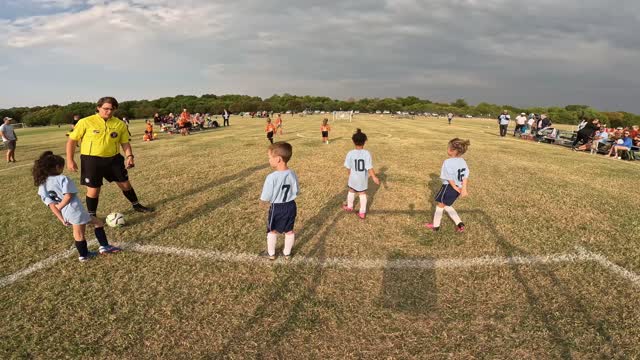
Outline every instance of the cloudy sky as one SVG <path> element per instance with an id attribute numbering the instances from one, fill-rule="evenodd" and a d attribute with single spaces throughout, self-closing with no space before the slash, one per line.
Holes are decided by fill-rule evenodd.
<path id="1" fill-rule="evenodd" d="M 299 95 L 321 95 L 339 98 L 414 96 L 448 102 L 463 97 L 473 104 L 483 101 L 501 104 L 530 105 L 590 104 L 604 110 L 624 110 L 640 113 L 640 35 L 640 0 L 561 0 L 236 0 L 232 1 L 200 0 L 0 0 L 0 108 L 95 100 L 103 95 L 114 95 L 120 100 L 147 99 L 180 94 L 237 93 L 266 97 L 286 92 Z"/>

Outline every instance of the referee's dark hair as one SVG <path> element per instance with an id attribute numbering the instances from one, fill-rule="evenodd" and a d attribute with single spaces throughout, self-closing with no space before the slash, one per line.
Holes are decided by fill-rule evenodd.
<path id="1" fill-rule="evenodd" d="M 269 146 L 269 151 L 275 156 L 280 156 L 286 164 L 289 161 L 292 155 L 292 147 L 289 143 L 285 142 L 276 142 Z"/>
<path id="2" fill-rule="evenodd" d="M 108 103 L 112 105 L 113 106 L 113 110 L 116 110 L 117 109 L 119 105 L 117 100 L 113 97 L 103 97 L 98 100 L 97 105 L 98 108 L 102 107 L 103 104 Z"/>

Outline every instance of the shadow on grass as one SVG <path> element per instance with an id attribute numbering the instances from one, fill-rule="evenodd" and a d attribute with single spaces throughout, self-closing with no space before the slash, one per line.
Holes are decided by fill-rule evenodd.
<path id="1" fill-rule="evenodd" d="M 557 346 L 560 357 L 564 359 L 572 359 L 571 350 L 575 345 L 573 341 L 563 334 L 558 324 L 561 320 L 553 308 L 547 307 L 543 299 L 538 295 L 521 270 L 521 266 L 513 263 L 510 267 L 514 278 L 524 291 L 530 308 L 537 314 L 549 333 L 550 340 Z M 587 308 L 580 299 L 580 294 L 573 294 L 573 290 L 562 282 L 548 265 L 535 266 L 553 285 L 562 296 L 571 304 L 571 308 L 576 310 L 576 314 L 580 315 L 584 320 L 605 343 L 612 344 L 612 339 L 603 320 L 595 320 Z M 505 256 L 530 256 L 531 254 L 513 244 L 504 236 L 500 234 L 491 217 L 481 210 L 471 210 L 467 211 L 460 211 L 461 214 L 475 216 L 477 221 L 487 227 L 494 236 L 496 244 Z M 550 290 L 540 289 L 539 294 Z"/>
<path id="2" fill-rule="evenodd" d="M 267 162 L 265 164 L 257 165 L 223 177 L 218 179 L 204 184 L 198 187 L 181 192 L 177 191 L 171 196 L 148 204 L 144 203 L 144 200 L 140 201 L 144 204 L 154 208 L 161 204 L 162 204 L 178 200 L 207 191 L 215 187 L 220 186 L 233 181 L 244 179 L 256 172 L 270 167 Z M 145 215 L 138 221 L 144 221 L 149 219 L 155 217 L 155 213 Z M 132 224 L 136 224 L 135 220 L 129 223 Z M 133 209 L 128 212 L 133 214 Z"/>
<path id="3" fill-rule="evenodd" d="M 383 308 L 415 314 L 435 313 L 437 301 L 437 289 L 435 269 L 431 268 L 421 269 L 399 268 L 385 268 L 383 275 L 381 295 L 381 304 Z M 418 259 L 408 257 L 400 251 L 395 251 L 386 258 L 390 262 L 396 260 L 416 260 Z M 426 258 L 430 260 L 435 260 L 432 258 Z M 423 257 L 418 260 L 425 260 Z"/>
<path id="4" fill-rule="evenodd" d="M 235 201 L 246 192 L 255 187 L 255 184 L 246 184 L 242 186 L 224 194 L 224 195 L 207 202 L 188 212 L 183 212 L 179 213 L 169 221 L 163 224 L 163 226 L 144 233 L 138 237 L 136 243 L 144 244 L 145 240 L 149 240 L 166 231 L 166 230 L 179 228 L 181 225 L 199 218 L 210 216 L 210 212 L 218 208 L 222 207 Z"/>
<path id="5" fill-rule="evenodd" d="M 273 271 L 281 272 L 271 284 L 252 314 L 232 331 L 216 357 L 221 358 L 228 357 L 230 352 L 237 348 L 242 348 L 241 344 L 259 341 L 257 358 L 270 357 L 284 358 L 291 354 L 287 344 L 281 344 L 289 333 L 301 327 L 315 326 L 318 320 L 307 315 L 307 306 L 317 303 L 317 289 L 320 285 L 324 270 L 320 265 L 311 267 L 303 265 L 278 267 L 275 263 Z M 316 215 L 305 223 L 304 229 L 296 234 L 296 244 L 294 248 L 294 254 L 314 237 L 317 241 L 305 255 L 319 259 L 326 258 L 326 242 L 330 231 L 343 215 L 341 207 L 342 201 L 346 196 L 346 189 L 332 197 Z M 268 332 L 260 332 L 266 326 L 270 327 Z M 279 325 L 269 326 L 270 322 L 275 322 Z"/>

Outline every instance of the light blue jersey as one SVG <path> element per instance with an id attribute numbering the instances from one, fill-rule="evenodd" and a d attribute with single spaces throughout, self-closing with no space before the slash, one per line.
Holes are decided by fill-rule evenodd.
<path id="1" fill-rule="evenodd" d="M 269 202 L 273 204 L 290 202 L 296 198 L 299 192 L 299 183 L 296 175 L 291 169 L 281 171 L 275 171 L 268 175 L 265 181 L 260 199 L 260 200 Z"/>
<path id="2" fill-rule="evenodd" d="M 459 157 L 451 158 L 444 161 L 441 171 L 441 175 L 440 176 L 443 184 L 448 184 L 448 181 L 451 180 L 455 182 L 456 186 L 461 187 L 463 180 L 469 177 L 469 170 L 468 166 L 466 162 L 463 158 Z"/>
<path id="3" fill-rule="evenodd" d="M 348 182 L 348 186 L 354 190 L 360 192 L 364 191 L 368 189 L 368 179 L 369 175 L 368 171 L 373 168 L 371 155 L 367 150 L 361 149 L 355 149 L 357 150 L 352 150 L 347 154 L 344 165 L 346 168 L 350 169 L 350 173 Z"/>
<path id="4" fill-rule="evenodd" d="M 608 132 L 604 131 L 602 131 L 596 136 L 602 138 L 598 141 L 602 144 L 607 144 L 609 139 L 609 135 Z"/>
<path id="5" fill-rule="evenodd" d="M 510 121 L 510 115 L 501 114 L 499 118 L 499 121 L 500 125 L 508 125 Z"/>
<path id="6" fill-rule="evenodd" d="M 78 191 L 77 188 L 72 180 L 66 176 L 62 175 L 55 176 L 49 176 L 44 184 L 40 185 L 38 189 L 38 194 L 47 206 L 61 202 L 65 194 L 71 194 L 73 195 L 71 200 L 61 211 L 63 218 L 68 222 L 75 225 L 86 224 L 91 221 L 91 217 L 80 201 L 77 195 Z"/>

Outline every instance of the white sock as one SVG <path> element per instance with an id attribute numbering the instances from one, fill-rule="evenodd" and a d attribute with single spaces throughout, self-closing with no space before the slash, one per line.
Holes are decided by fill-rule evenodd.
<path id="1" fill-rule="evenodd" d="M 445 206 L 444 210 L 445 210 L 454 222 L 457 225 L 462 222 L 459 216 L 454 208 L 450 206 Z"/>
<path id="2" fill-rule="evenodd" d="M 270 256 L 274 256 L 276 252 L 277 234 L 275 233 L 269 232 L 267 235 L 267 251 Z"/>
<path id="3" fill-rule="evenodd" d="M 353 209 L 353 207 L 355 199 L 355 193 L 349 192 L 348 191 L 347 202 L 347 206 L 349 209 Z"/>
<path id="4" fill-rule="evenodd" d="M 443 213 L 444 212 L 444 208 L 436 207 L 436 209 L 434 215 L 433 223 L 434 227 L 440 227 L 441 222 Z"/>
<path id="5" fill-rule="evenodd" d="M 289 256 L 294 245 L 295 241 L 295 235 L 296 234 L 293 233 L 289 234 L 285 234 L 284 242 L 284 246 L 283 253 L 285 256 Z"/>
<path id="6" fill-rule="evenodd" d="M 367 199 L 367 195 L 365 194 L 360 194 L 359 196 L 360 204 L 360 208 L 359 213 L 366 213 Z"/>

